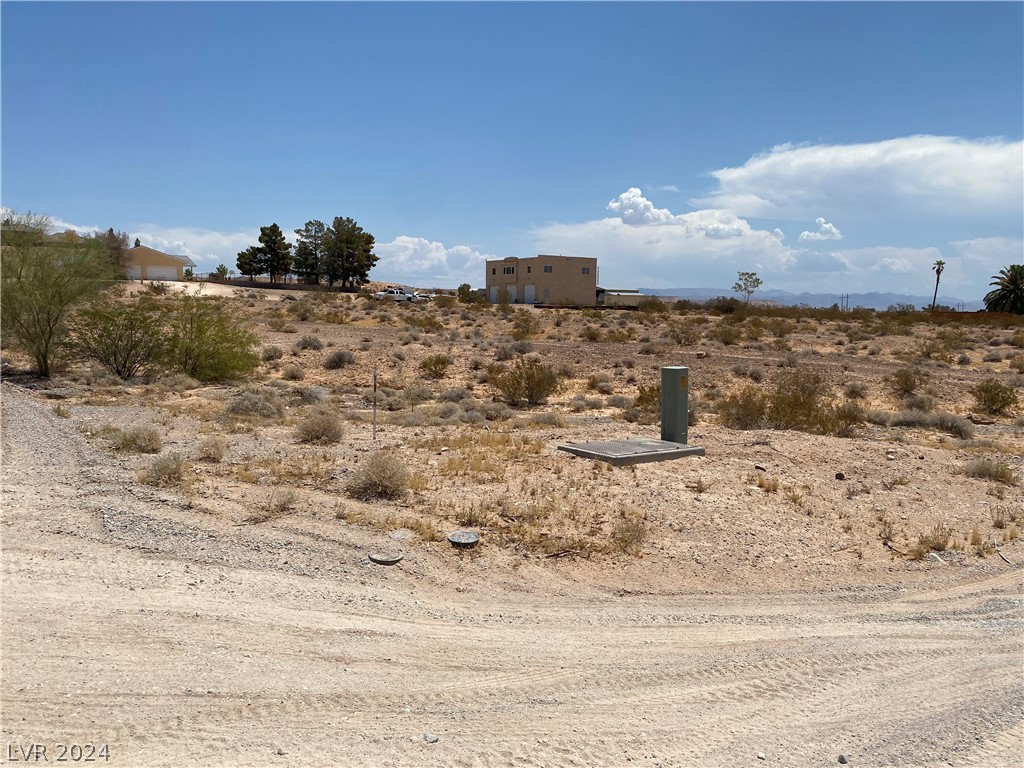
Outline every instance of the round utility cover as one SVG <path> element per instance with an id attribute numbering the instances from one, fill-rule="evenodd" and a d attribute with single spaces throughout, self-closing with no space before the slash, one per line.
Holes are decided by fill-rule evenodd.
<path id="1" fill-rule="evenodd" d="M 449 542 L 455 547 L 467 549 L 474 547 L 478 544 L 480 539 L 478 534 L 468 531 L 455 531 L 447 537 Z"/>
<path id="2" fill-rule="evenodd" d="M 369 559 L 376 564 L 385 565 L 395 565 L 403 559 L 403 554 L 396 552 L 373 552 L 368 555 Z"/>

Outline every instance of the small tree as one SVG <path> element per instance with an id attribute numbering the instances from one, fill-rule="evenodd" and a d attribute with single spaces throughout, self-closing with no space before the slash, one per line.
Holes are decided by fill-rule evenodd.
<path id="1" fill-rule="evenodd" d="M 225 279 L 229 276 L 229 271 L 227 266 L 223 264 L 219 264 L 216 268 L 215 273 L 219 279 Z"/>
<path id="2" fill-rule="evenodd" d="M 762 285 L 762 280 L 753 272 L 744 272 L 742 271 L 738 273 L 738 279 L 732 289 L 736 292 L 744 295 L 744 304 L 748 306 L 751 295 Z"/>
<path id="3" fill-rule="evenodd" d="M 471 285 L 468 283 L 463 283 L 458 286 L 457 291 L 457 298 L 460 303 L 471 304 L 475 303 L 475 299 Z"/>
<path id="4" fill-rule="evenodd" d="M 157 305 L 152 299 L 143 298 L 128 305 L 111 299 L 98 300 L 77 312 L 71 324 L 72 347 L 78 354 L 96 361 L 116 375 L 125 380 L 154 369 L 158 364 L 164 352 L 164 319 Z"/>
<path id="5" fill-rule="evenodd" d="M 2 247 L 0 251 L 0 269 L 2 273 L 2 291 L 0 295 L 0 332 L 5 339 L 12 339 L 33 358 L 39 375 L 49 378 L 54 363 L 66 340 L 68 318 L 73 307 L 96 295 L 117 277 L 118 270 L 110 251 L 101 239 L 93 238 L 55 241 L 45 238 L 51 225 L 48 217 L 29 214 L 23 215 L 8 213 L 2 221 Z"/>
<path id="6" fill-rule="evenodd" d="M 250 280 L 254 280 L 257 274 L 262 274 L 266 271 L 263 250 L 256 246 L 251 246 L 245 250 L 237 253 L 236 267 L 241 274 L 249 276 Z"/>

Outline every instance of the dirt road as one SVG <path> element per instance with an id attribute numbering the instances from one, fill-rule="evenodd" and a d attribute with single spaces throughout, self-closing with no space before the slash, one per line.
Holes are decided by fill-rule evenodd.
<path id="1" fill-rule="evenodd" d="M 368 564 L 358 531 L 316 539 L 282 525 L 236 527 L 174 495 L 140 485 L 116 461 L 95 449 L 41 398 L 3 384 L 3 760 L 13 765 L 45 746 L 51 764 L 65 745 L 93 745 L 98 765 L 336 766 L 341 765 L 828 766 L 844 755 L 852 766 L 1024 766 L 1021 569 L 1004 563 L 913 581 L 796 592 L 773 591 L 769 582 L 726 592 L 670 588 L 653 576 L 650 591 L 617 590 L 582 579 L 571 563 L 526 564 L 519 573 L 492 573 L 484 557 L 421 553 L 390 569 Z"/>

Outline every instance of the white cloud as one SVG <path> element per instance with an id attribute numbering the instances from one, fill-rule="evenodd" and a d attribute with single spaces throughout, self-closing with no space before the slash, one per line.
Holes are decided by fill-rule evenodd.
<path id="1" fill-rule="evenodd" d="M 206 272 L 213 271 L 217 265 L 223 263 L 231 270 L 235 269 L 237 254 L 250 246 L 258 244 L 259 228 L 250 231 L 226 232 L 180 227 L 161 227 L 150 223 L 133 228 L 129 235 L 131 239 L 138 238 L 142 244 L 167 253 L 188 256 L 197 264 L 197 272 Z"/>
<path id="2" fill-rule="evenodd" d="M 803 231 L 797 240 L 802 241 L 838 240 L 843 238 L 842 234 L 834 224 L 828 222 L 823 218 L 820 217 L 815 220 L 819 228 L 815 231 Z"/>
<path id="3" fill-rule="evenodd" d="M 483 254 L 470 247 L 460 245 L 447 247 L 442 243 L 419 237 L 399 236 L 388 243 L 377 243 L 374 250 L 379 259 L 371 274 L 373 279 L 391 282 L 403 282 L 414 283 L 418 287 L 451 287 L 466 282 L 479 287 L 483 281 L 485 259 L 496 257 Z"/>
<path id="4" fill-rule="evenodd" d="M 649 191 L 656 192 L 660 191 L 671 192 L 679 193 L 679 188 L 675 185 L 647 185 L 646 188 Z"/>
<path id="5" fill-rule="evenodd" d="M 750 158 L 744 165 L 711 172 L 719 185 L 709 196 L 691 201 L 691 205 L 730 209 L 743 216 L 795 220 L 812 218 L 821 209 L 844 212 L 846 218 L 858 213 L 877 217 L 879 211 L 899 210 L 901 214 L 957 215 L 1014 216 L 1018 224 L 1024 200 L 1024 142 L 999 139 L 972 140 L 953 137 L 923 135 L 862 144 L 795 146 L 787 143 Z"/>

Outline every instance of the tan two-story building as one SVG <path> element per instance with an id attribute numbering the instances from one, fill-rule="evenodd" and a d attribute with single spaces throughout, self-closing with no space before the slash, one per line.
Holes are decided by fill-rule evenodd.
<path id="1" fill-rule="evenodd" d="M 486 261 L 486 287 L 488 299 L 494 304 L 501 303 L 504 295 L 508 303 L 529 304 L 547 304 L 585 306 L 594 306 L 597 301 L 597 287 L 598 271 L 596 258 L 539 255 L 531 258 L 511 258 Z"/>

